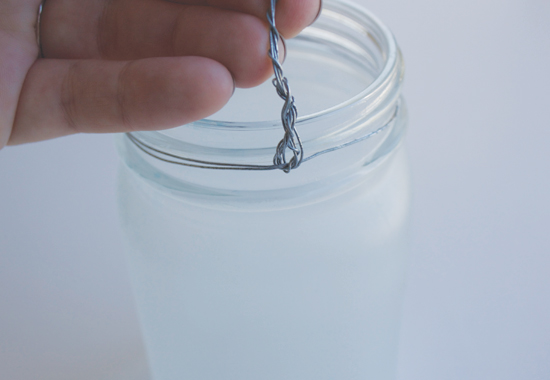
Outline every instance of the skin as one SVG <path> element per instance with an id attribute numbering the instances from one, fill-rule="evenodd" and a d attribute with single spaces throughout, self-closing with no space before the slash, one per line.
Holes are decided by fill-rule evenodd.
<path id="1" fill-rule="evenodd" d="M 37 13 L 41 0 L 0 0 L 0 147 L 49 139 L 80 132 L 100 133 L 171 128 L 209 116 L 225 105 L 233 93 L 235 86 L 247 88 L 260 84 L 272 75 L 271 63 L 267 56 L 269 37 L 266 15 L 270 0 L 47 0 L 43 9 L 40 33 L 44 58 L 38 58 L 40 51 L 36 38 Z M 321 7 L 321 0 L 279 0 L 277 4 L 277 27 L 284 38 L 291 38 L 315 20 Z"/>

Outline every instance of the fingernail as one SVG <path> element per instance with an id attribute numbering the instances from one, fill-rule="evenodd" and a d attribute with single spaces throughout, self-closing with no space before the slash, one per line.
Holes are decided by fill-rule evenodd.
<path id="1" fill-rule="evenodd" d="M 323 0 L 320 0 L 320 3 L 318 12 L 315 18 L 311 24 L 310 25 L 314 24 L 320 16 L 322 12 L 323 6 Z"/>
<path id="2" fill-rule="evenodd" d="M 279 41 L 280 41 L 283 48 L 282 51 L 283 49 L 284 54 L 283 59 L 281 63 L 284 63 L 286 59 L 287 55 L 286 41 L 285 41 L 284 37 L 280 36 L 279 37 Z"/>
<path id="3" fill-rule="evenodd" d="M 234 78 L 235 77 L 232 77 L 233 83 L 233 89 L 232 96 L 234 95 L 236 88 L 236 82 Z"/>

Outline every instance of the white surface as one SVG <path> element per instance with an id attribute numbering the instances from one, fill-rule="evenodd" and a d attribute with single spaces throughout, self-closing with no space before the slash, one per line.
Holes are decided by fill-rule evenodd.
<path id="1" fill-rule="evenodd" d="M 401 342 L 400 380 L 483 379 L 550 379 L 550 199 L 550 123 L 547 114 L 550 102 L 550 3 L 546 0 L 467 0 L 456 2 L 433 0 L 380 0 L 363 2 L 393 29 L 403 50 L 408 68 L 405 92 L 411 113 L 408 142 L 415 182 L 414 239 Z M 115 203 L 114 184 L 117 161 L 111 136 L 76 136 L 42 143 L 6 149 L 0 153 L 0 380 L 56 379 L 143 380 L 143 354 L 122 257 Z"/>

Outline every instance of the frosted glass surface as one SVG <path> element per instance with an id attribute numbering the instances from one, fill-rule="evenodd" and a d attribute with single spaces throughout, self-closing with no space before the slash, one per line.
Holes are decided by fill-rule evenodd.
<path id="1" fill-rule="evenodd" d="M 326 201 L 294 208 L 259 212 L 219 209 L 212 205 L 190 204 L 146 183 L 126 168 L 122 169 L 119 186 L 121 214 L 129 248 L 131 274 L 154 380 L 191 379 L 279 380 L 394 379 L 397 337 L 404 273 L 409 197 L 408 177 L 405 156 L 401 153 L 369 173 L 362 184 Z"/>

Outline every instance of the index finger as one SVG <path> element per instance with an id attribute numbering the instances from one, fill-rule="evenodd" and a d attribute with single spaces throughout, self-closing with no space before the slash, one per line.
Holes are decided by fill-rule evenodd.
<path id="1" fill-rule="evenodd" d="M 303 29 L 314 22 L 321 10 L 322 0 L 277 0 L 276 11 L 276 17 L 277 27 L 280 33 L 286 38 L 290 38 L 295 36 Z M 270 8 L 271 0 L 170 0 L 171 2 L 192 5 L 210 6 L 251 14 L 264 21 Z"/>

